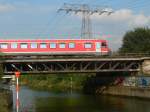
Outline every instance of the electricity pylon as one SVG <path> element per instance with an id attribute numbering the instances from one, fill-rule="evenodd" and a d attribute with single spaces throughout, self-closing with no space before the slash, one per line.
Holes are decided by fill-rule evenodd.
<path id="1" fill-rule="evenodd" d="M 67 4 L 65 3 L 62 8 L 58 9 L 58 12 L 63 11 L 67 12 L 65 13 L 74 12 L 75 14 L 80 13 L 82 13 L 82 23 L 81 34 L 81 38 L 84 39 L 88 39 L 86 38 L 91 39 L 92 37 L 92 25 L 91 21 L 90 16 L 97 13 L 100 15 L 104 14 L 105 12 L 107 15 L 111 15 L 109 14 L 113 13 L 112 9 L 108 8 L 104 7 L 106 8 L 97 7 L 93 8 L 88 7 L 90 6 L 86 4 Z"/>

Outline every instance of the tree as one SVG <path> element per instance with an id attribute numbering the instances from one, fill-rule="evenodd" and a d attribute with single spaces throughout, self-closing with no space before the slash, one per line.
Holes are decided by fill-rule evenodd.
<path id="1" fill-rule="evenodd" d="M 129 31 L 125 34 L 123 38 L 123 42 L 122 46 L 119 50 L 120 53 L 150 53 L 150 29 L 148 28 L 137 28 L 132 31 Z"/>

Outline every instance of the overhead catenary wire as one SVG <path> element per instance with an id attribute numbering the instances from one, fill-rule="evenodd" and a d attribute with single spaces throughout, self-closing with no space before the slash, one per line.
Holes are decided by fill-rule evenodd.
<path id="1" fill-rule="evenodd" d="M 134 0 L 133 1 L 129 1 L 123 6 L 126 8 L 136 9 L 137 8 L 140 6 L 142 7 L 147 6 L 145 4 L 147 3 L 143 3 L 143 1 L 138 2 Z M 107 2 L 103 1 L 103 3 L 106 3 L 104 4 L 112 2 L 114 0 L 111 0 Z M 143 4 L 138 4 L 141 3 Z M 89 2 L 90 2 L 90 1 L 89 0 Z M 119 4 L 119 3 L 118 2 L 118 4 Z M 139 6 L 138 7 L 138 5 L 139 5 Z"/>
<path id="2" fill-rule="evenodd" d="M 85 39 L 86 38 L 92 38 L 91 33 L 92 35 L 92 27 L 90 19 L 90 16 L 95 13 L 98 13 L 100 15 L 104 13 L 107 13 L 109 16 L 112 12 L 112 10 L 108 10 L 107 8 L 107 10 L 104 8 L 100 8 L 98 7 L 94 9 L 90 8 L 89 5 L 85 4 L 66 4 L 66 3 L 57 11 L 61 12 L 59 11 L 65 11 L 66 13 L 73 12 L 76 14 L 78 13 L 82 13 L 82 25 L 81 34 L 81 38 Z"/>
<path id="3" fill-rule="evenodd" d="M 40 34 L 37 34 L 37 38 L 42 36 L 42 34 L 46 32 L 49 26 L 51 26 L 54 21 L 55 21 L 58 14 L 56 12 L 54 16 L 52 16 L 52 17 L 45 26 L 44 24 L 45 27 L 42 29 L 41 30 Z"/>
<path id="4" fill-rule="evenodd" d="M 132 9 L 141 8 L 149 5 L 150 1 L 144 2 L 146 1 L 140 0 L 141 1 L 137 0 L 128 0 L 124 1 L 120 0 L 106 0 L 108 1 L 104 0 L 98 0 L 100 1 L 93 0 L 95 1 L 91 3 L 96 4 L 111 5 L 112 3 L 116 3 L 113 5 L 117 5 L 116 9 L 117 7 L 120 8 L 118 7 L 123 8 L 129 8 L 131 9 L 134 8 Z M 120 6 L 118 5 L 116 4 L 120 4 Z"/>
<path id="5" fill-rule="evenodd" d="M 117 1 L 116 4 L 121 4 L 119 3 L 123 2 L 122 4 L 123 8 L 132 9 L 134 11 L 136 9 L 144 9 L 149 8 L 150 2 L 149 0 L 146 1 L 142 0 L 126 0 L 126 2 L 121 1 L 123 0 L 97 0 L 99 1 L 95 0 L 83 0 L 83 3 L 94 4 L 101 4 L 99 5 L 103 4 L 101 5 L 106 4 L 110 4 L 114 1 L 114 2 Z M 59 16 L 61 15 L 55 14 L 49 21 L 46 25 L 43 26 L 45 27 L 42 27 L 40 32 L 34 33 L 29 35 L 33 35 L 37 37 L 36 38 L 47 35 L 49 34 L 45 34 L 48 32 L 48 29 L 50 33 L 51 32 L 53 31 L 54 33 L 55 28 L 59 26 L 56 24 L 60 24 L 62 18 Z M 77 1 L 81 2 L 80 1 L 82 2 L 82 0 L 78 0 L 76 1 L 72 0 L 70 1 L 79 2 Z M 25 35 L 21 32 L 20 34 L 21 34 Z M 8 32 L 10 35 L 12 34 Z M 115 7 L 120 7 L 118 6 L 117 6 Z M 12 35 L 14 35 L 13 33 Z"/>

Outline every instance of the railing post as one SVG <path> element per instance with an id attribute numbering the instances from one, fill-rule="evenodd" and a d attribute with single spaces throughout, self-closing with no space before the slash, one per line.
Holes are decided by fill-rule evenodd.
<path id="1" fill-rule="evenodd" d="M 19 112 L 19 78 L 21 73 L 19 72 L 15 72 L 16 80 L 16 112 Z"/>

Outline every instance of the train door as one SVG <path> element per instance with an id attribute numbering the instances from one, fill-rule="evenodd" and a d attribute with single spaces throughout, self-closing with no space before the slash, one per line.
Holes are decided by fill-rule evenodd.
<path id="1" fill-rule="evenodd" d="M 100 42 L 96 42 L 96 52 L 101 52 L 101 43 Z"/>

